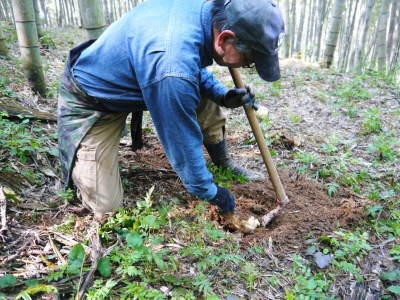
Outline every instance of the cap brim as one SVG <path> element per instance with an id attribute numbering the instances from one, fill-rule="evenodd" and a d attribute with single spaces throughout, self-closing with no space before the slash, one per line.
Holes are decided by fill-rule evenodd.
<path id="1" fill-rule="evenodd" d="M 253 55 L 256 68 L 257 71 L 261 78 L 265 80 L 266 81 L 271 82 L 279 80 L 281 77 L 280 73 L 279 60 L 278 55 L 269 55 L 263 54 L 257 51 L 253 51 Z"/>

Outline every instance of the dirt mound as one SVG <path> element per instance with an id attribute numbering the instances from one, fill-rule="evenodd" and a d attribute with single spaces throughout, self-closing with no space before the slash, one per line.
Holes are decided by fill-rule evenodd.
<path id="1" fill-rule="evenodd" d="M 341 190 L 333 197 L 328 196 L 326 189 L 322 184 L 298 175 L 294 172 L 287 172 L 279 169 L 280 176 L 290 202 L 272 222 L 265 228 L 257 228 L 256 232 L 244 235 L 242 241 L 246 244 L 261 243 L 271 238 L 276 246 L 284 250 L 303 248 L 305 239 L 315 237 L 335 231 L 339 226 L 346 227 L 361 220 L 364 216 L 362 205 L 353 200 L 353 195 L 349 192 Z M 139 151 L 131 157 L 132 153 L 128 154 L 129 165 L 138 164 L 146 169 L 138 168 L 135 172 L 130 174 L 134 179 L 136 187 L 131 191 L 133 195 L 141 192 L 155 184 L 157 193 L 171 197 L 176 196 L 189 202 L 196 200 L 186 193 L 181 194 L 184 189 L 180 182 L 173 173 L 164 153 L 158 144 L 154 144 L 150 147 Z M 268 179 L 264 182 L 252 182 L 235 185 L 230 189 L 236 197 L 236 213 L 241 219 L 246 220 L 252 215 L 261 221 L 261 218 L 276 206 L 276 196 L 271 183 Z M 210 219 L 216 221 L 223 225 L 223 220 L 214 207 L 210 206 Z M 147 172 L 146 176 L 139 175 L 143 172 Z"/>
<path id="2" fill-rule="evenodd" d="M 356 203 L 349 192 L 342 191 L 334 197 L 328 197 L 325 187 L 315 181 L 279 170 L 280 176 L 290 202 L 274 220 L 265 228 L 258 228 L 254 234 L 250 234 L 244 237 L 244 242 L 249 243 L 253 243 L 268 239 L 271 237 L 273 241 L 284 248 L 291 247 L 297 247 L 303 244 L 306 236 L 316 236 L 334 231 L 339 226 L 346 227 L 361 220 L 364 216 L 363 209 L 360 204 Z M 259 218 L 260 222 L 262 216 L 266 214 L 276 206 L 276 198 L 274 190 L 270 181 L 256 183 L 248 183 L 242 184 L 232 187 L 232 192 L 237 196 L 237 213 L 241 218 L 246 219 L 252 215 Z"/>

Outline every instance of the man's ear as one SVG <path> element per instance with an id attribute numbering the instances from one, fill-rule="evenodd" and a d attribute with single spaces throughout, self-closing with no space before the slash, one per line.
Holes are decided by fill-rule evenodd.
<path id="1" fill-rule="evenodd" d="M 223 55 L 225 52 L 227 43 L 228 43 L 236 37 L 235 33 L 229 30 L 225 30 L 221 32 L 219 32 L 214 27 L 214 48 L 218 55 Z"/>

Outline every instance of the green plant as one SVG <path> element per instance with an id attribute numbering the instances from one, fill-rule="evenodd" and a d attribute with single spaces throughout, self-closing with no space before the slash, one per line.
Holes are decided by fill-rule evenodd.
<path id="1" fill-rule="evenodd" d="M 328 293 L 331 282 L 324 274 L 318 272 L 314 273 L 308 265 L 306 260 L 304 260 L 301 256 L 296 254 L 292 256 L 293 261 L 291 271 L 287 276 L 293 279 L 294 283 L 290 289 L 286 289 L 285 292 L 286 299 L 335 299 L 329 296 Z"/>
<path id="2" fill-rule="evenodd" d="M 290 113 L 289 115 L 289 119 L 292 123 L 297 124 L 301 123 L 302 121 L 303 123 L 303 119 L 294 113 Z"/>
<path id="3" fill-rule="evenodd" d="M 337 190 L 339 186 L 338 184 L 334 182 L 331 182 L 326 184 L 327 188 L 327 191 L 328 195 L 332 197 L 335 193 L 336 195 Z"/>
<path id="4" fill-rule="evenodd" d="M 44 31 L 41 37 L 40 36 L 40 41 L 41 45 L 46 47 L 49 48 L 55 48 L 56 46 L 56 44 L 53 38 L 51 33 L 47 31 Z"/>
<path id="5" fill-rule="evenodd" d="M 368 110 L 367 110 L 364 115 L 364 119 L 361 125 L 362 127 L 362 134 L 367 135 L 373 133 L 377 133 L 381 131 L 382 129 L 381 119 L 380 115 L 380 111 L 376 108 L 372 108 Z"/>
<path id="6" fill-rule="evenodd" d="M 232 170 L 228 168 L 228 169 L 216 166 L 216 165 L 208 163 L 207 165 L 208 169 L 213 175 L 213 177 L 214 183 L 220 186 L 228 188 L 231 187 L 234 182 L 243 183 L 249 181 L 243 175 L 239 174 L 234 174 Z"/>
<path id="7" fill-rule="evenodd" d="M 304 173 L 308 170 L 309 170 L 314 167 L 313 166 L 319 162 L 320 162 L 320 158 L 316 153 L 308 152 L 300 150 L 298 153 L 293 154 L 295 160 L 298 165 L 296 169 L 298 173 Z"/>
<path id="8" fill-rule="evenodd" d="M 16 93 L 8 88 L 9 80 L 5 77 L 2 76 L 0 79 L 0 97 L 13 98 L 17 97 Z M 1 76 L 2 74 L 4 72 L 0 72 Z"/>
<path id="9" fill-rule="evenodd" d="M 351 84 L 343 84 L 338 86 L 336 91 L 335 92 L 336 96 L 347 100 L 358 99 L 370 99 L 371 97 L 370 93 L 365 89 L 362 87 L 363 79 L 359 77 L 355 77 L 354 80 L 349 83 Z"/>
<path id="10" fill-rule="evenodd" d="M 281 96 L 281 91 L 283 87 L 281 80 L 279 80 L 274 82 L 269 85 L 270 92 L 272 96 L 279 97 Z"/>
<path id="11" fill-rule="evenodd" d="M 396 159 L 398 157 L 399 153 L 400 152 L 396 151 L 395 146 L 399 143 L 398 139 L 394 136 L 395 134 L 394 130 L 389 132 L 386 132 L 378 136 L 373 139 L 373 143 L 368 146 L 368 151 L 371 153 L 375 154 L 381 160 L 387 160 L 392 161 Z"/>
<path id="12" fill-rule="evenodd" d="M 58 150 L 50 147 L 44 147 L 45 143 L 49 138 L 46 136 L 36 137 L 42 130 L 39 128 L 30 128 L 31 123 L 29 119 L 27 119 L 20 115 L 19 117 L 21 121 L 17 124 L 5 118 L 9 115 L 3 111 L 0 115 L 0 154 L 2 149 L 8 150 L 11 155 L 18 158 L 23 164 L 27 163 L 28 159 L 34 156 L 37 152 L 49 154 L 54 156 L 58 154 Z"/>

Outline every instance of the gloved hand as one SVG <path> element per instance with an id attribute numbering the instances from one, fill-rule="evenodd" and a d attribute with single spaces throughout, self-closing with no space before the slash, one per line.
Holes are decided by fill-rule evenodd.
<path id="1" fill-rule="evenodd" d="M 231 212 L 235 211 L 234 210 L 235 204 L 235 197 L 231 194 L 229 190 L 225 188 L 217 186 L 217 193 L 215 197 L 209 201 L 210 203 L 219 207 L 220 209 L 220 213 Z"/>
<path id="2" fill-rule="evenodd" d="M 233 88 L 228 90 L 224 96 L 221 102 L 222 106 L 229 108 L 235 108 L 239 107 L 243 105 L 246 107 L 252 106 L 254 110 L 258 110 L 258 106 L 255 102 L 255 96 L 252 92 L 250 87 L 246 85 L 246 88 Z"/>

